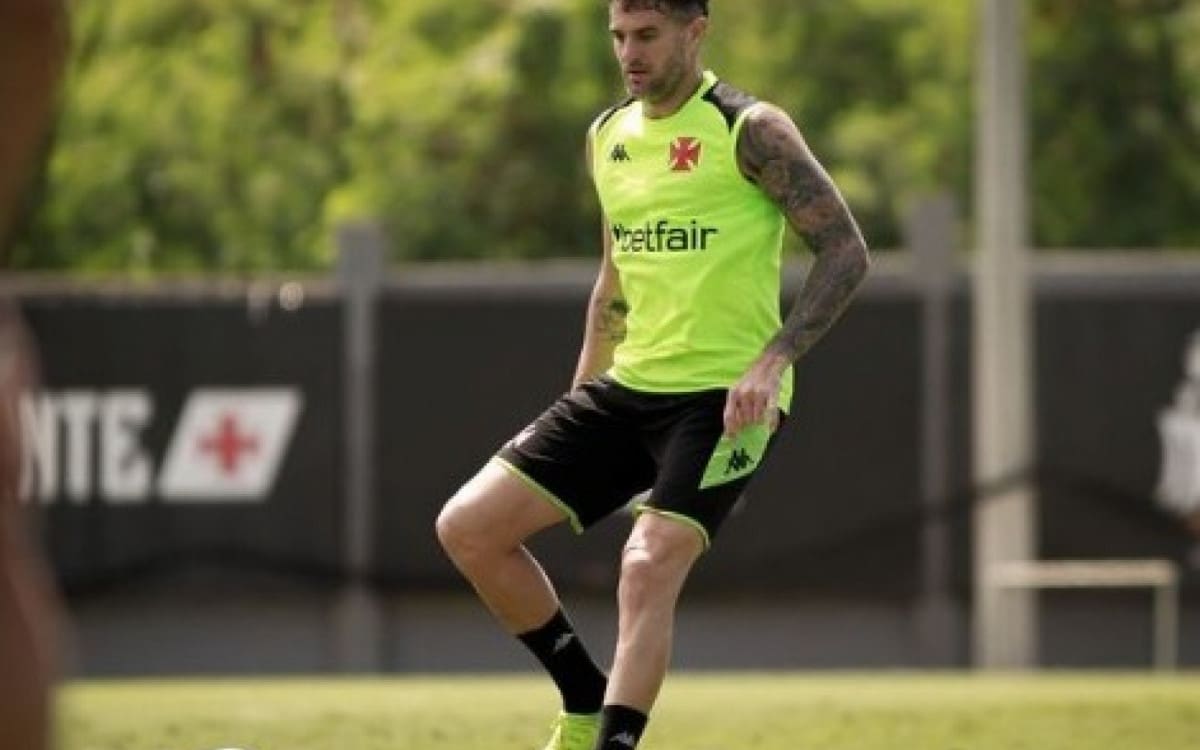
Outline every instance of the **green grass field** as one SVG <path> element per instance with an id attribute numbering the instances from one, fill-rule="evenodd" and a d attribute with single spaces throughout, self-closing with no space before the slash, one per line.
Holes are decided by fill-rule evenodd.
<path id="1" fill-rule="evenodd" d="M 1200 675 L 1154 676 L 1142 674 L 1082 673 L 1011 676 L 932 675 L 897 673 L 806 673 L 802 674 L 676 674 L 670 678 L 642 745 L 643 750 L 1106 750 L 1194 750 L 1200 747 Z M 249 750 L 540 750 L 556 699 L 543 681 L 530 677 L 364 679 L 360 680 L 92 681 L 71 683 L 61 691 L 60 750 L 212 750 L 233 747 Z"/>

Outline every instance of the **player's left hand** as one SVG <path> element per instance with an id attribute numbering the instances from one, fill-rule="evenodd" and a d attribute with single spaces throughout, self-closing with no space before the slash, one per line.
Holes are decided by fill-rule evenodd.
<path id="1" fill-rule="evenodd" d="M 778 422 L 778 402 L 782 376 L 788 365 L 785 359 L 769 354 L 765 354 L 756 360 L 739 380 L 729 391 L 723 417 L 725 434 L 732 437 L 749 425 L 766 423 L 773 432 Z"/>

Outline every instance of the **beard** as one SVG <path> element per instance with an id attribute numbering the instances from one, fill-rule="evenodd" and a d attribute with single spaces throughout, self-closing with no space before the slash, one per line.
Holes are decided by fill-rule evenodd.
<path id="1" fill-rule="evenodd" d="M 640 87 L 635 87 L 627 81 L 626 87 L 630 95 L 635 97 L 642 101 L 652 103 L 664 100 L 674 94 L 684 77 L 686 69 L 682 55 L 667 61 L 658 75 L 646 76 Z"/>

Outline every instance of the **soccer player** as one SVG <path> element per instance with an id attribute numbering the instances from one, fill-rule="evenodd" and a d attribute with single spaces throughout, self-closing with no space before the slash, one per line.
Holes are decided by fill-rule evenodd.
<path id="1" fill-rule="evenodd" d="M 866 244 L 843 199 L 787 114 L 728 85 L 702 66 L 699 52 L 709 27 L 708 0 L 610 0 L 609 15 L 613 48 L 631 98 L 597 117 L 587 135 L 587 159 L 603 213 L 603 261 L 592 293 L 573 388 L 507 444 L 445 504 L 436 528 L 446 552 L 501 623 L 533 652 L 556 684 L 564 702 L 546 750 L 629 750 L 637 746 L 667 670 L 677 598 L 692 565 L 712 543 L 722 522 L 766 456 L 782 413 L 789 409 L 792 365 L 808 352 L 841 314 L 870 265 Z M 582 645 L 543 570 L 522 544 L 529 535 L 565 520 L 579 533 L 648 489 L 620 558 L 618 641 L 608 677 Z M 785 321 L 779 320 L 781 245 L 785 222 L 804 238 L 816 260 Z"/>
<path id="2" fill-rule="evenodd" d="M 31 367 L 28 348 L 15 313 L 0 297 L 0 748 L 7 750 L 45 750 L 50 747 L 53 619 L 52 593 L 22 522 L 17 504 L 22 445 L 17 403 L 20 391 L 28 385 Z M 56 0 L 0 0 L 0 173 L 0 252 L 17 211 L 22 186 L 50 116 L 56 82 L 64 51 L 63 16 Z"/>

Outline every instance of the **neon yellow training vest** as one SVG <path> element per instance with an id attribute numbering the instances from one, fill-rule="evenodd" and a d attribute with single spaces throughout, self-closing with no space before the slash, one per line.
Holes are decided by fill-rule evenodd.
<path id="1" fill-rule="evenodd" d="M 649 392 L 674 393 L 729 387 L 738 380 L 780 328 L 780 269 L 784 220 L 777 206 L 739 171 L 736 155 L 737 137 L 746 115 L 757 102 L 706 72 L 698 92 L 675 114 L 661 119 L 646 118 L 640 101 L 631 100 L 600 115 L 590 128 L 593 178 L 613 242 L 613 259 L 628 307 L 625 338 L 616 349 L 610 375 L 626 387 Z M 786 410 L 790 404 L 792 381 L 790 369 L 784 376 L 779 403 Z"/>

